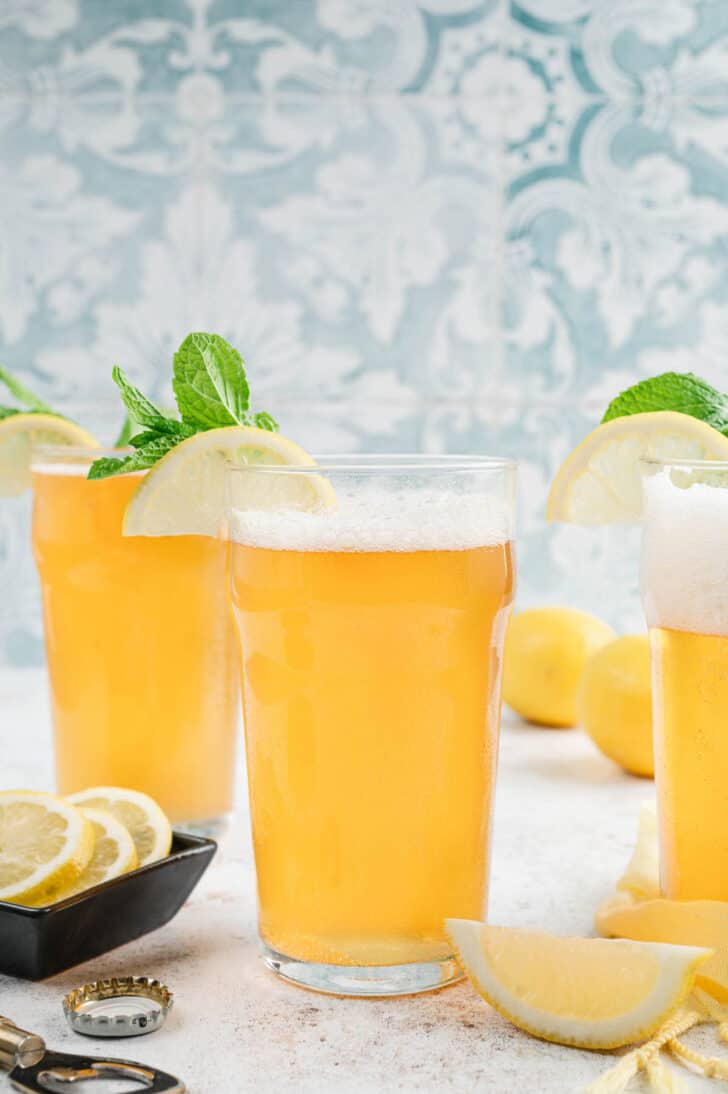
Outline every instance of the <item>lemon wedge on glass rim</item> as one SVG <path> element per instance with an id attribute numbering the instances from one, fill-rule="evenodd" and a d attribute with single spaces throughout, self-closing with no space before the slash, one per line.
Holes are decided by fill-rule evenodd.
<path id="1" fill-rule="evenodd" d="M 474 987 L 491 1005 L 516 1026 L 540 1038 L 562 1044 L 591 1049 L 613 1048 L 647 1039 L 690 993 L 698 968 L 712 956 L 712 950 L 699 947 L 616 940 L 555 937 L 544 932 L 491 926 L 471 920 L 447 919 L 445 928 Z"/>
<path id="2" fill-rule="evenodd" d="M 0 900 L 25 905 L 40 906 L 55 898 L 55 893 L 74 884 L 91 860 L 94 846 L 94 831 L 91 823 L 80 811 L 63 799 L 43 792 L 24 790 L 0 791 Z"/>
<path id="3" fill-rule="evenodd" d="M 642 492 L 639 460 L 646 457 L 669 460 L 728 460 L 728 439 L 711 426 L 689 415 L 672 411 L 657 411 L 630 415 L 613 419 L 597 427 L 570 453 L 558 470 L 551 487 L 547 504 L 547 520 L 586 525 L 639 522 L 642 514 Z"/>
<path id="4" fill-rule="evenodd" d="M 33 447 L 40 444 L 80 446 L 98 448 L 100 443 L 89 433 L 73 422 L 53 414 L 20 412 L 0 419 L 0 497 L 11 497 L 23 493 L 31 484 L 31 461 Z"/>
<path id="5" fill-rule="evenodd" d="M 280 434 L 250 426 L 231 426 L 201 432 L 186 439 L 172 449 L 145 474 L 126 508 L 123 529 L 125 535 L 156 536 L 190 534 L 217 536 L 223 526 L 227 504 L 226 471 L 228 464 L 315 467 L 315 461 L 304 449 Z M 267 509 L 285 506 L 301 510 L 329 508 L 335 501 L 332 487 L 322 475 L 307 473 L 299 475 L 238 476 L 235 482 L 233 505 L 240 508 Z"/>

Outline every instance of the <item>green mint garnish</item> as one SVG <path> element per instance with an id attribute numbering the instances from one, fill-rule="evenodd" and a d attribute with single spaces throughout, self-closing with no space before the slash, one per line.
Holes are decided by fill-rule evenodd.
<path id="1" fill-rule="evenodd" d="M 127 420 L 121 436 L 125 447 L 130 446 L 136 450 L 127 456 L 99 458 L 90 466 L 88 479 L 101 479 L 114 475 L 147 469 L 152 466 L 180 441 L 193 434 L 195 430 L 183 422 L 168 417 L 131 383 L 119 366 L 112 368 L 112 377 L 118 388 L 127 411 Z M 134 431 L 142 426 L 141 432 Z"/>
<path id="2" fill-rule="evenodd" d="M 6 369 L 0 366 L 0 384 L 4 385 L 19 403 L 22 407 L 13 407 L 0 405 L 0 421 L 19 414 L 46 414 L 68 420 L 66 416 L 55 410 L 47 403 L 31 391 Z M 122 447 L 128 443 L 129 433 L 133 426 L 128 416 L 114 447 Z"/>
<path id="3" fill-rule="evenodd" d="M 139 433 L 130 428 L 123 435 L 123 443 L 134 448 L 134 452 L 124 457 L 99 459 L 92 464 L 88 478 L 98 479 L 150 468 L 178 443 L 194 434 L 216 428 L 239 425 L 250 425 L 276 432 L 278 425 L 268 412 L 250 413 L 249 408 L 250 393 L 243 360 L 240 354 L 220 335 L 195 332 L 187 336 L 173 357 L 173 388 L 180 418 L 169 418 L 129 381 L 121 368 L 114 366 L 112 377 L 119 388 L 130 419 L 140 427 Z"/>
<path id="4" fill-rule="evenodd" d="M 128 413 L 137 424 L 157 433 L 174 435 L 184 433 L 184 427 L 179 421 L 169 418 L 159 409 L 130 382 L 119 365 L 112 368 L 112 378 L 121 392 L 121 396 Z"/>
<path id="5" fill-rule="evenodd" d="M 128 446 L 131 438 L 136 432 L 138 424 L 134 421 L 128 411 L 123 422 L 119 433 L 113 446 L 115 448 L 124 448 Z"/>
<path id="6" fill-rule="evenodd" d="M 152 466 L 177 444 L 181 438 L 168 434 L 156 436 L 153 440 L 147 442 L 131 454 L 124 457 L 106 457 L 96 460 L 89 468 L 88 479 L 101 479 L 123 473 L 145 470 Z"/>
<path id="7" fill-rule="evenodd" d="M 668 372 L 640 382 L 624 391 L 610 403 L 602 420 L 606 422 L 618 417 L 654 411 L 675 411 L 691 416 L 705 422 L 723 434 L 728 435 L 728 397 L 692 373 Z"/>
<path id="8" fill-rule="evenodd" d="M 174 356 L 174 369 L 173 388 L 182 420 L 199 428 L 212 428 L 246 424 L 249 404 L 249 388 L 241 355 L 220 336 L 192 332 L 183 342 Z"/>
<path id="9" fill-rule="evenodd" d="M 255 413 L 250 415 L 246 423 L 254 426 L 258 428 L 274 432 L 278 431 L 278 423 L 269 413 L 264 411 Z"/>
<path id="10" fill-rule="evenodd" d="M 21 408 L 0 406 L 0 420 L 21 413 L 42 413 L 49 414 L 59 417 L 63 417 L 56 412 L 46 403 L 22 384 L 6 369 L 0 366 L 0 381 L 21 405 Z"/>

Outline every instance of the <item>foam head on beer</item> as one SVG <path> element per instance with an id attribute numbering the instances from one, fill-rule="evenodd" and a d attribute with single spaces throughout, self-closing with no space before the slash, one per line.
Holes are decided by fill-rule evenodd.
<path id="1" fill-rule="evenodd" d="M 337 491 L 338 505 L 329 510 L 311 512 L 288 509 L 274 510 L 236 510 L 232 517 L 232 536 L 237 542 L 269 549 L 322 552 L 356 551 L 361 552 L 400 552 L 446 550 L 467 550 L 477 547 L 502 545 L 512 538 L 510 511 L 500 499 L 476 494 L 458 496 L 443 490 L 389 492 L 364 489 L 356 492 Z"/>
<path id="2" fill-rule="evenodd" d="M 728 553 L 725 546 L 728 541 L 728 488 L 697 481 L 686 486 L 679 478 L 686 473 L 667 468 L 645 478 L 645 525 L 642 560 L 642 586 L 648 625 L 706 634 L 728 635 Z"/>

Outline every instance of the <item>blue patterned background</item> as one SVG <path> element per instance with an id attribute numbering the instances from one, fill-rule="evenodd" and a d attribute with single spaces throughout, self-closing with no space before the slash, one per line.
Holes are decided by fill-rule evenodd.
<path id="1" fill-rule="evenodd" d="M 0 4 L 0 358 L 55 405 L 111 439 L 119 417 L 108 373 L 116 361 L 156 398 L 167 402 L 170 353 L 190 328 L 218 330 L 239 346 L 248 361 L 256 403 L 275 412 L 285 431 L 316 450 L 485 451 L 521 460 L 520 602 L 569 602 L 600 611 L 622 627 L 640 626 L 634 533 L 545 527 L 543 511 L 548 482 L 559 461 L 597 420 L 611 395 L 639 377 L 670 367 L 692 369 L 728 389 L 728 5 L 722 0 L 253 0 L 4 0 Z M 28 499 L 0 504 L 0 663 L 25 664 L 43 659 L 40 614 L 29 547 Z"/>

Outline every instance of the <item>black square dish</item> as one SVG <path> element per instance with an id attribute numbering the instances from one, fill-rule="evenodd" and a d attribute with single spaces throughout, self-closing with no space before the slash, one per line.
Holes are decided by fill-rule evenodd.
<path id="1" fill-rule="evenodd" d="M 179 833 L 174 833 L 170 855 L 55 904 L 39 908 L 30 908 L 0 901 L 0 973 L 33 980 L 39 980 L 63 971 L 161 927 L 174 917 L 197 884 L 217 850 L 216 841 Z"/>

